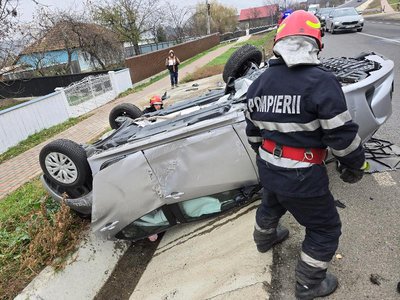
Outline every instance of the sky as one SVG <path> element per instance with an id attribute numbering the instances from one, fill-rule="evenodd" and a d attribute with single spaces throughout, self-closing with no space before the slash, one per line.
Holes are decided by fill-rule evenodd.
<path id="1" fill-rule="evenodd" d="M 49 7 L 49 9 L 56 9 L 54 8 L 65 9 L 74 8 L 83 11 L 84 9 L 83 1 L 75 0 L 34 0 L 44 5 Z M 241 9 L 251 7 L 255 7 L 265 5 L 266 0 L 254 0 L 250 1 L 246 0 L 218 0 L 218 2 L 227 5 L 231 6 L 236 7 L 239 13 Z M 19 0 L 19 11 L 20 19 L 25 22 L 30 21 L 35 10 L 37 6 L 32 0 Z M 195 6 L 199 2 L 204 2 L 207 0 L 180 0 L 176 1 L 170 0 L 180 6 Z"/>

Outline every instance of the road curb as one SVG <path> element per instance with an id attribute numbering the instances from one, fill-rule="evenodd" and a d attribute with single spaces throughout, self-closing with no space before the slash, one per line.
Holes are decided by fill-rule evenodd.
<path id="1" fill-rule="evenodd" d="M 119 242 L 106 241 L 100 240 L 90 233 L 80 245 L 79 249 L 72 255 L 64 269 L 58 272 L 49 266 L 42 270 L 18 296 L 13 299 L 18 300 L 46 300 L 61 299 L 65 300 L 88 299 L 93 299 L 111 274 L 116 265 L 128 248 L 129 243 L 118 241 Z"/>

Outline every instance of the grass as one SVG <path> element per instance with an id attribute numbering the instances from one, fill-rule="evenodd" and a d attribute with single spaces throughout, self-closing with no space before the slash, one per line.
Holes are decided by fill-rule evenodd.
<path id="1" fill-rule="evenodd" d="M 0 204 L 0 291 L 1 299 L 13 299 L 46 265 L 51 265 L 58 269 L 63 267 L 66 257 L 75 249 L 81 238 L 81 232 L 87 228 L 88 223 L 69 211 L 68 207 L 64 204 L 58 205 L 49 198 L 39 180 L 39 178 L 25 184 L 2 200 Z"/>
<path id="2" fill-rule="evenodd" d="M 7 160 L 12 158 L 22 153 L 43 142 L 61 132 L 62 132 L 68 128 L 73 126 L 90 116 L 90 113 L 85 115 L 77 118 L 71 118 L 65 122 L 51 127 L 29 136 L 28 138 L 22 141 L 18 144 L 10 148 L 5 152 L 0 155 L 0 164 Z"/>
<path id="3" fill-rule="evenodd" d="M 379 8 L 379 12 L 381 9 L 381 4 L 380 0 L 374 0 L 368 5 L 367 9 L 372 9 Z"/>
<path id="4" fill-rule="evenodd" d="M 133 93 L 138 92 L 142 90 L 148 86 L 160 80 L 168 75 L 168 72 L 164 71 L 162 73 L 152 77 L 146 82 L 138 85 L 132 88 L 130 88 L 123 92 L 118 95 L 117 98 L 125 97 L 126 96 Z"/>
<path id="5" fill-rule="evenodd" d="M 389 3 L 395 11 L 400 11 L 400 2 L 399 2 L 400 0 L 388 0 Z"/>
<path id="6" fill-rule="evenodd" d="M 250 44 L 263 49 L 268 57 L 272 53 L 273 39 L 275 35 L 275 31 L 271 31 L 265 34 L 252 36 L 248 41 L 240 43 L 235 44 L 235 46 L 226 51 L 226 52 L 215 58 L 206 65 L 198 69 L 194 72 L 185 76 L 181 81 L 183 83 L 188 82 L 215 75 L 221 74 L 226 63 L 231 56 L 237 49 L 245 44 Z"/>
<path id="7" fill-rule="evenodd" d="M 186 75 L 181 81 L 181 83 L 185 83 L 197 80 L 202 78 L 206 78 L 212 76 L 223 73 L 224 65 L 213 65 L 215 66 L 206 67 L 202 67 L 198 69 L 194 72 Z"/>

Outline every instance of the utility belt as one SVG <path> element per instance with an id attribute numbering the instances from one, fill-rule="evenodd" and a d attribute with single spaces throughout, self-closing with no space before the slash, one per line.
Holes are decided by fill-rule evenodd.
<path id="1" fill-rule="evenodd" d="M 278 159 L 282 157 L 302 162 L 307 162 L 317 164 L 322 164 L 325 159 L 327 155 L 327 149 L 317 148 L 299 148 L 276 144 L 273 140 L 264 139 L 262 144 L 262 148 L 273 155 L 274 157 Z"/>

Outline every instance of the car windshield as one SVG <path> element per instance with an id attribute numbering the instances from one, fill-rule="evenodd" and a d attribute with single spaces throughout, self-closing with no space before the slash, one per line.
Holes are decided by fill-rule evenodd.
<path id="1" fill-rule="evenodd" d="M 332 10 L 332 8 L 321 8 L 318 12 L 317 14 L 320 15 L 328 15 Z"/>
<path id="2" fill-rule="evenodd" d="M 358 15 L 357 11 L 353 8 L 350 8 L 346 9 L 338 9 L 334 11 L 333 12 L 333 16 L 337 17 L 346 16 Z"/>

